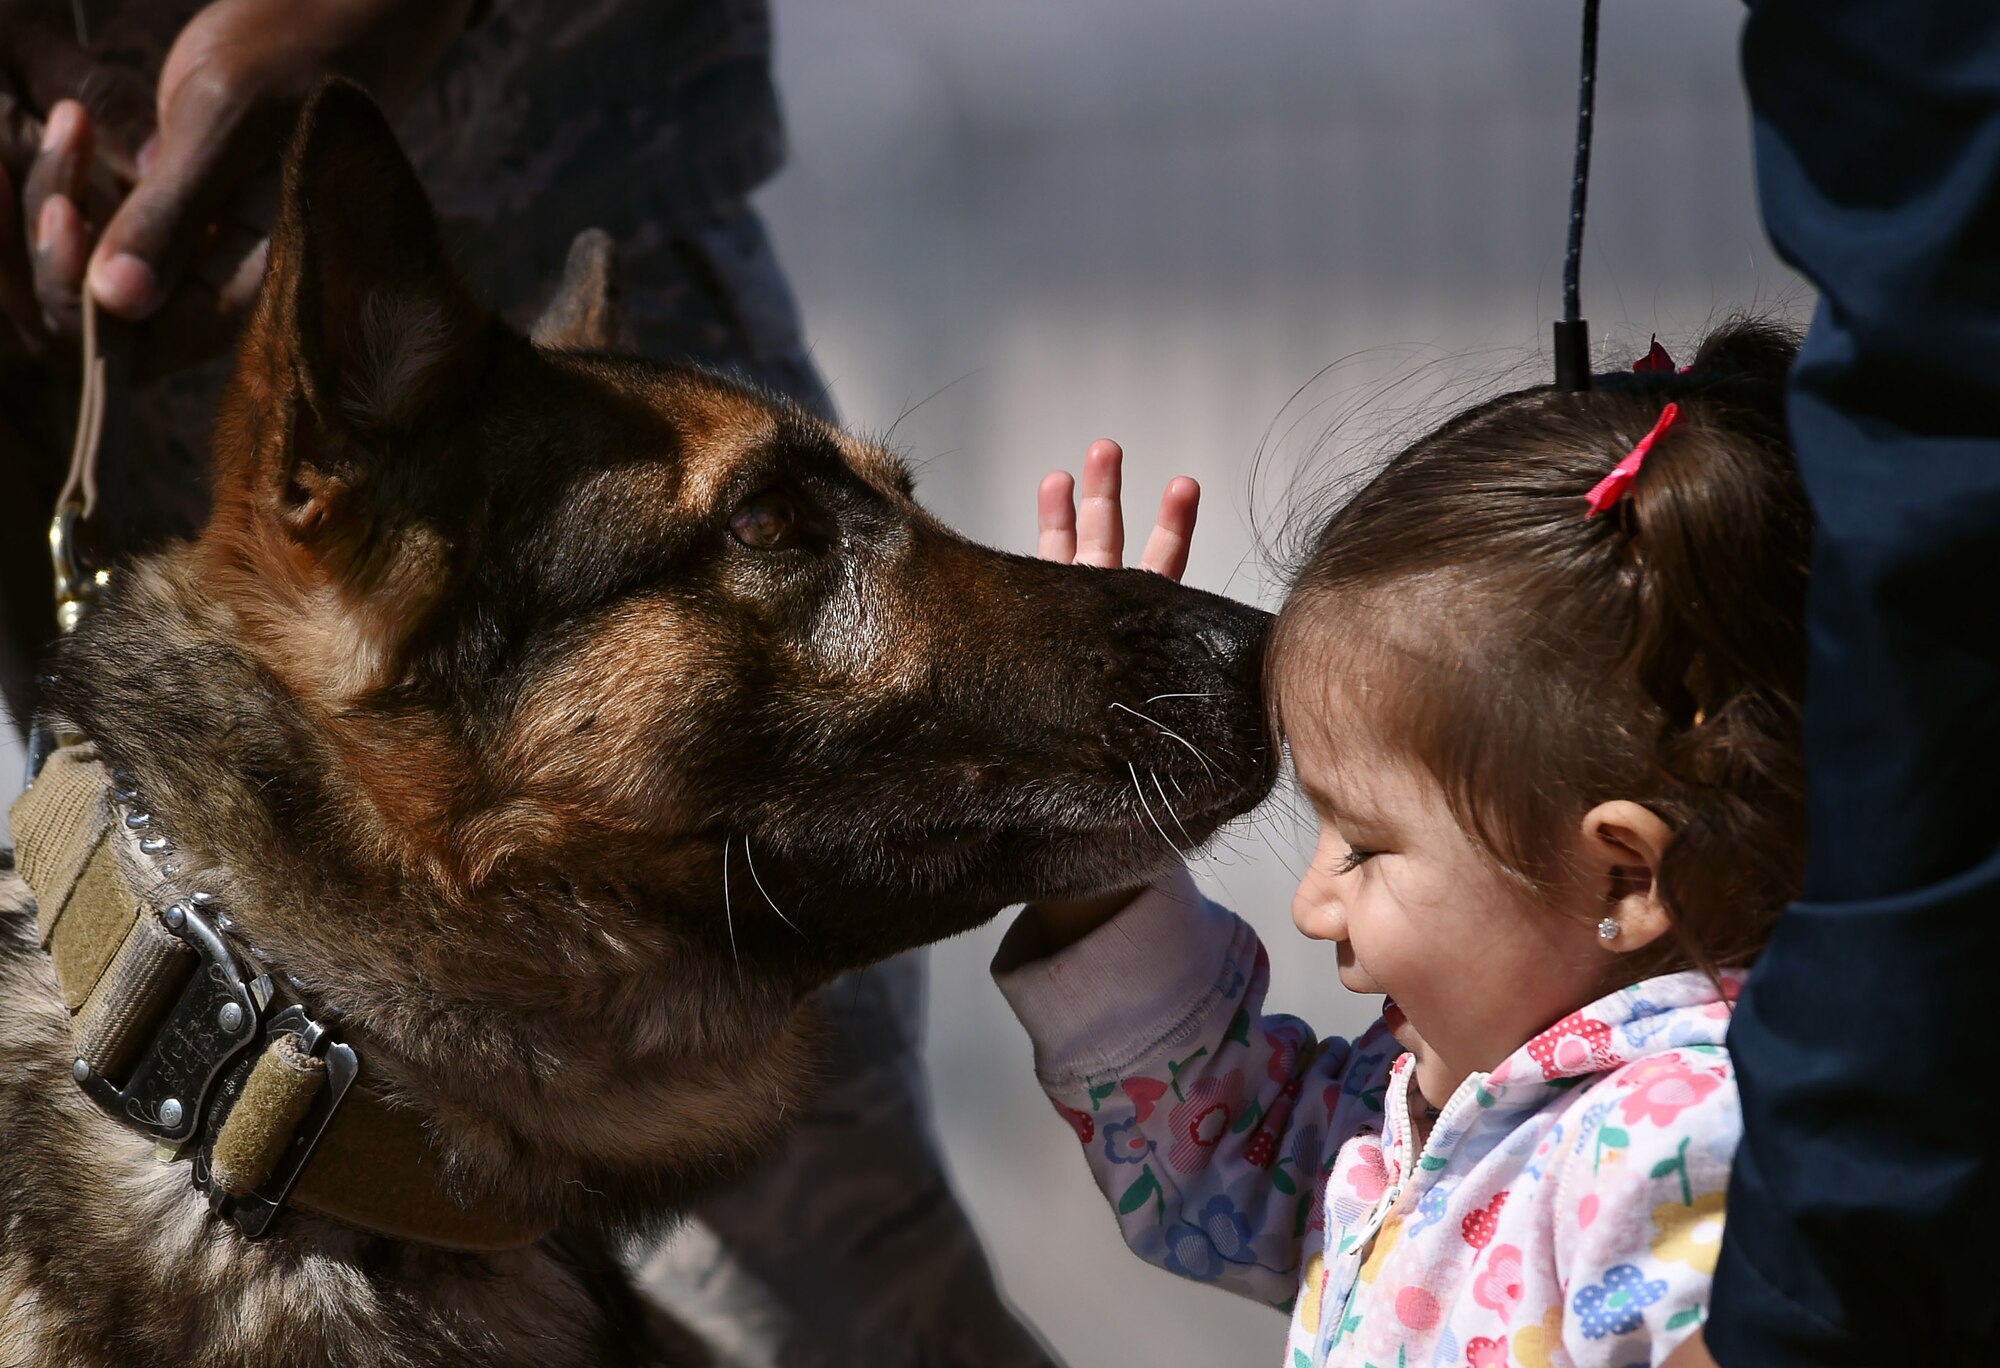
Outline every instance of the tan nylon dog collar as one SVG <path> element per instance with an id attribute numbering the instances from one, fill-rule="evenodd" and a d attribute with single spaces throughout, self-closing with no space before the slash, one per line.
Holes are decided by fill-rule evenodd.
<path id="1" fill-rule="evenodd" d="M 84 742 L 55 752 L 11 811 L 20 870 L 36 894 L 39 939 L 51 956 L 71 1022 L 77 1081 L 91 1098 L 125 1125 L 155 1138 L 163 1159 L 191 1159 L 196 1186 L 247 1235 L 261 1234 L 284 1205 L 296 1206 L 364 1231 L 464 1251 L 496 1251 L 532 1245 L 548 1229 L 453 1201 L 417 1113 L 392 1104 L 358 1081 L 360 1058 L 265 976 L 246 978 L 236 952 L 211 922 L 205 900 L 175 897 L 152 857 L 165 841 L 148 833 L 151 818 L 126 806 L 92 745 Z"/>

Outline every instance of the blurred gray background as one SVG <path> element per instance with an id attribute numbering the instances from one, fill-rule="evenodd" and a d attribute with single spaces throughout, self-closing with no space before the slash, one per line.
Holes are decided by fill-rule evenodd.
<path id="1" fill-rule="evenodd" d="M 1549 321 L 1557 314 L 1574 120 L 1579 8 L 1575 0 L 1013 0 L 775 0 L 780 81 L 793 146 L 789 167 L 760 199 L 798 293 L 814 355 L 846 420 L 891 439 L 921 465 L 920 496 L 949 521 L 1002 548 L 1033 550 L 1036 480 L 1106 435 L 1126 445 L 1128 499 L 1142 530 L 1166 479 L 1188 472 L 1205 488 L 1189 582 L 1274 605 L 1283 580 L 1264 548 L 1281 541 L 1289 502 L 1498 385 L 1545 378 Z M 1009 1295 L 1070 1364 L 1195 1368 L 1276 1363 L 1285 1327 L 1276 1313 L 1145 1267 L 1126 1253 L 1069 1131 L 1035 1088 L 1027 1045 L 985 972 L 1007 917 L 934 951 L 928 1050 L 939 1133 Z M 1747 114 L 1737 74 L 1737 0 L 1613 1 L 1603 8 L 1597 138 L 1583 305 L 1606 366 L 1637 357 L 1655 330 L 1682 361 L 1706 325 L 1741 307 L 1805 316 L 1811 296 L 1773 257 L 1754 210 Z M 1290 926 L 1289 900 L 1308 834 L 1282 801 L 1231 833 L 1198 870 L 1206 888 L 1254 920 L 1274 950 L 1273 1001 L 1332 1034 L 1361 1030 L 1378 1004 L 1349 997 L 1335 981 L 1332 947 L 1304 942 Z"/>
<path id="2" fill-rule="evenodd" d="M 815 357 L 846 420 L 890 439 L 919 463 L 925 502 L 984 542 L 1031 551 L 1036 480 L 1104 435 L 1125 443 L 1130 500 L 1142 529 L 1164 480 L 1188 472 L 1206 491 L 1188 581 L 1274 606 L 1283 580 L 1274 557 L 1294 495 L 1365 464 L 1478 394 L 1545 375 L 1548 326 L 1557 311 L 1574 110 L 1578 5 L 1569 0 L 1096 0 L 775 0 L 780 78 L 793 145 L 790 166 L 760 197 L 799 295 Z M 1195 1368 L 1276 1362 L 1285 1328 L 1276 1313 L 1144 1267 L 1126 1254 L 1068 1130 L 1035 1088 L 1026 1044 L 985 973 L 1006 917 L 934 952 L 928 1050 L 940 1138 L 1010 1297 L 1069 1364 Z M 1736 69 L 1737 0 L 1687 0 L 1671 5 L 1607 4 L 1583 300 L 1605 366 L 1637 357 L 1654 331 L 1683 359 L 1706 325 L 1741 307 L 1804 317 L 1811 296 L 1772 256 L 1753 209 L 1748 124 Z M 1273 1003 L 1334 1034 L 1361 1030 L 1377 1005 L 1342 993 L 1329 948 L 1298 939 L 1287 909 L 1310 836 L 1283 798 L 1232 831 L 1197 868 L 1205 888 L 1254 920 L 1274 950 Z M 0 751 L 0 792 L 18 790 L 18 751 Z"/>

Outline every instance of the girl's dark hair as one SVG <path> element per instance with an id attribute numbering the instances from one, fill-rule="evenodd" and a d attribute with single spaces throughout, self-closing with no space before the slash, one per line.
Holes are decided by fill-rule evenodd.
<path id="1" fill-rule="evenodd" d="M 1469 409 L 1399 453 L 1321 530 L 1277 620 L 1268 662 L 1274 705 L 1316 682 L 1327 690 L 1312 725 L 1338 757 L 1344 714 L 1365 687 L 1369 730 L 1432 773 L 1461 824 L 1501 870 L 1537 891 L 1560 887 L 1577 824 L 1596 803 L 1624 797 L 1648 806 L 1676 832 L 1658 874 L 1676 934 L 1632 969 L 1748 965 L 1799 885 L 1805 835 L 1800 713 L 1805 667 L 1803 616 L 1812 521 L 1787 440 L 1782 399 L 1797 335 L 1767 323 L 1735 321 L 1709 337 L 1687 370 L 1604 375 L 1585 393 L 1524 389 Z M 1654 426 L 1667 402 L 1680 405 L 1680 420 L 1655 444 L 1627 495 L 1599 517 L 1587 518 L 1586 494 Z"/>

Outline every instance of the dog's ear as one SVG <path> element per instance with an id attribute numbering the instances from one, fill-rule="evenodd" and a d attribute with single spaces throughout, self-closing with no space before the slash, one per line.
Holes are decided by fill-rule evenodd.
<path id="1" fill-rule="evenodd" d="M 321 442 L 342 448 L 346 459 L 358 459 L 416 427 L 440 419 L 477 371 L 490 317 L 465 292 L 448 262 L 429 201 L 381 112 L 357 85 L 332 79 L 313 92 L 301 114 L 284 167 L 282 197 L 262 290 L 239 354 L 239 373 L 258 413 L 260 457 L 313 464 Z"/>
<path id="2" fill-rule="evenodd" d="M 222 561 L 248 571 L 241 597 L 278 638 L 327 648 L 300 662 L 299 674 L 338 672 L 349 693 L 385 681 L 399 652 L 440 592 L 449 572 L 447 454 L 477 380 L 505 331 L 467 294 L 448 262 L 429 200 L 384 117 L 359 86 L 330 80 L 307 100 L 288 153 L 264 283 L 247 329 L 216 432 L 215 515 L 205 541 Z"/>
<path id="3" fill-rule="evenodd" d="M 617 270 L 615 241 L 603 229 L 591 228 L 580 231 L 571 244 L 560 286 L 534 326 L 530 337 L 538 347 L 576 351 L 629 351 L 634 349 Z"/>

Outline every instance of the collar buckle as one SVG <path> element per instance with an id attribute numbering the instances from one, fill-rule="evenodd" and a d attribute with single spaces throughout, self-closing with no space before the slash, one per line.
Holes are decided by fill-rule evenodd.
<path id="1" fill-rule="evenodd" d="M 232 951 L 191 900 L 175 901 L 160 914 L 165 928 L 195 951 L 199 961 L 176 1002 L 120 1085 L 94 1070 L 83 1058 L 75 1061 L 72 1074 L 85 1093 L 114 1119 L 175 1148 L 200 1134 L 210 1094 L 221 1074 L 259 1037 L 259 1006 Z"/>
<path id="2" fill-rule="evenodd" d="M 194 1186 L 208 1197 L 211 1211 L 229 1218 L 246 1237 L 261 1236 L 283 1208 L 299 1176 L 311 1158 L 359 1074 L 359 1059 L 353 1047 L 330 1037 L 328 1024 L 311 1017 L 302 1005 L 290 1005 L 271 1016 L 265 1038 L 265 1049 L 271 1049 L 281 1036 L 295 1036 L 299 1053 L 325 1061 L 325 1078 L 268 1171 L 252 1189 L 232 1196 L 214 1176 L 209 1149 L 194 1156 L 191 1175 Z M 232 1110 L 248 1080 L 248 1072 L 238 1069 L 223 1084 Z M 211 1138 L 220 1126 L 211 1126 Z"/>

